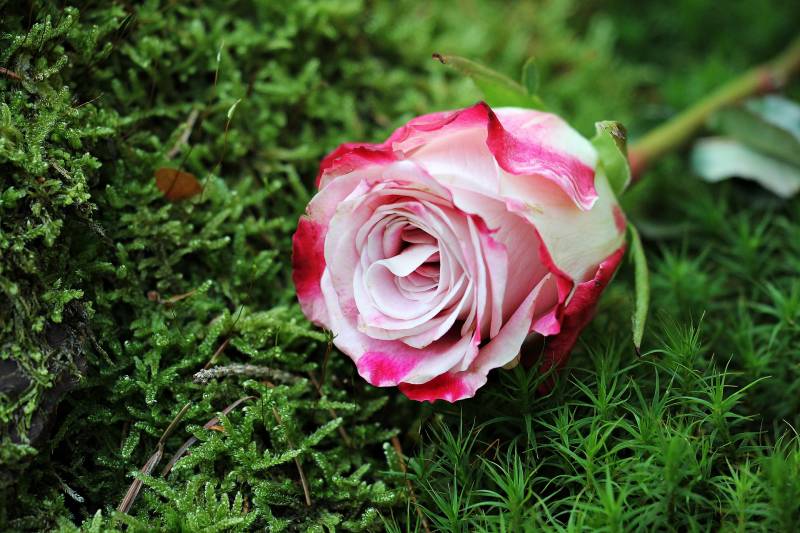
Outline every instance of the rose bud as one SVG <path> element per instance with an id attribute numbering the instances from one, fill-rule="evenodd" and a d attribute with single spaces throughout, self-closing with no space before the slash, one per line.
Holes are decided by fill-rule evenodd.
<path id="1" fill-rule="evenodd" d="M 617 268 L 624 251 L 625 221 L 592 144 L 557 116 L 545 112 L 513 108 L 492 109 L 482 102 L 467 109 L 420 116 L 397 130 L 382 144 L 346 143 L 323 159 L 318 178 L 319 191 L 311 200 L 293 238 L 293 277 L 302 310 L 310 320 L 334 333 L 334 344 L 354 361 L 361 376 L 375 387 L 397 386 L 409 399 L 454 401 L 471 397 L 487 380 L 488 371 L 515 362 L 528 335 L 545 336 L 542 369 L 561 364 L 590 318 L 600 294 Z"/>

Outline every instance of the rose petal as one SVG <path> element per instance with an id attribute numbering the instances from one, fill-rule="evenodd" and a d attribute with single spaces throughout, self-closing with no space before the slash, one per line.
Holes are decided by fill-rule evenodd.
<path id="1" fill-rule="evenodd" d="M 476 372 L 485 373 L 492 369 L 503 366 L 516 357 L 530 329 L 532 321 L 536 313 L 538 295 L 542 289 L 553 282 L 553 276 L 549 273 L 537 284 L 495 337 L 484 347 L 480 351 L 471 368 Z"/>
<path id="2" fill-rule="evenodd" d="M 326 327 L 329 321 L 320 286 L 320 281 L 326 266 L 324 255 L 324 239 L 327 231 L 326 227 L 310 218 L 305 216 L 300 218 L 297 230 L 293 236 L 292 251 L 292 276 L 299 302 L 304 313 L 311 321 Z"/>
<path id="3" fill-rule="evenodd" d="M 402 158 L 410 158 L 419 162 L 423 168 L 439 169 L 437 176 L 446 181 L 450 175 L 468 176 L 474 183 L 496 190 L 498 182 L 496 167 L 484 152 L 460 147 L 470 147 L 476 138 L 484 137 L 486 145 L 496 161 L 506 172 L 518 175 L 537 176 L 554 182 L 582 209 L 590 209 L 597 198 L 594 182 L 594 170 L 596 163 L 596 152 L 590 143 L 556 115 L 539 111 L 508 108 L 492 111 L 483 101 L 473 106 L 460 110 L 430 114 L 415 118 L 394 132 L 386 142 L 377 144 L 351 143 L 342 145 L 324 159 L 321 166 L 319 183 L 321 188 L 336 177 L 376 164 L 387 164 Z M 450 146 L 460 146 L 454 151 Z"/>
<path id="4" fill-rule="evenodd" d="M 624 239 L 624 231 L 620 231 L 614 218 L 614 209 L 617 205 L 606 178 L 602 173 L 598 173 L 596 184 L 600 196 L 591 210 L 576 210 L 571 201 L 565 197 L 560 189 L 549 182 L 531 180 L 526 177 L 507 175 L 503 181 L 503 196 L 520 200 L 508 201 L 508 209 L 527 218 L 536 228 L 556 268 L 568 277 L 578 281 L 583 281 L 593 274 L 592 268 L 620 246 Z"/>
<path id="5" fill-rule="evenodd" d="M 591 143 L 572 128 L 558 116 L 533 110 L 507 108 L 488 113 L 489 122 L 487 144 L 502 168 L 512 175 L 541 176 L 556 184 L 580 207 L 585 210 L 591 209 L 599 196 L 595 188 L 595 170 L 597 155 Z"/>
<path id="6" fill-rule="evenodd" d="M 527 335 L 534 312 L 538 293 L 551 279 L 549 275 L 535 287 L 496 337 L 480 350 L 469 370 L 444 373 L 425 383 L 414 384 L 405 379 L 398 387 L 408 398 L 419 401 L 434 401 L 440 399 L 451 402 L 474 396 L 476 390 L 486 382 L 488 371 L 503 366 L 516 357 L 524 340 Z"/>
<path id="7" fill-rule="evenodd" d="M 401 392 L 411 400 L 432 402 L 436 400 L 444 400 L 451 403 L 464 399 L 473 397 L 478 389 L 486 383 L 488 376 L 469 372 L 459 372 L 451 373 L 447 372 L 425 383 L 419 384 L 401 383 L 397 386 Z"/>
<path id="8" fill-rule="evenodd" d="M 564 311 L 561 326 L 561 331 L 558 335 L 545 338 L 545 345 L 543 358 L 541 364 L 541 371 L 545 372 L 553 366 L 561 366 L 574 346 L 582 329 L 590 322 L 602 293 L 611 280 L 625 252 L 624 244 L 601 262 L 595 271 L 593 278 L 578 285 L 569 300 Z M 552 386 L 552 382 L 542 386 L 545 392 Z M 529 366 L 535 362 L 530 359 L 522 362 Z"/>
<path id="9" fill-rule="evenodd" d="M 358 143 L 346 143 L 339 146 L 322 160 L 316 182 L 317 186 L 321 189 L 325 187 L 331 178 L 351 173 L 368 167 L 381 166 L 393 163 L 396 159 L 391 149 L 382 144 Z"/>
<path id="10" fill-rule="evenodd" d="M 438 251 L 438 246 L 427 244 L 419 244 L 408 247 L 401 253 L 393 257 L 375 262 L 370 268 L 374 268 L 379 265 L 388 270 L 396 276 L 404 277 L 410 274 L 419 267 Z"/>

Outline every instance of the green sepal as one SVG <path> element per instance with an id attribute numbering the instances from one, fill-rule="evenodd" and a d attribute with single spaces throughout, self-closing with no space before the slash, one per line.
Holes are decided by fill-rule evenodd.
<path id="1" fill-rule="evenodd" d="M 591 141 L 598 153 L 598 164 L 604 171 L 613 191 L 616 196 L 621 195 L 631 182 L 631 173 L 627 155 L 627 133 L 625 128 L 621 123 L 612 121 L 596 122 L 596 134 Z"/>
<path id="2" fill-rule="evenodd" d="M 434 54 L 433 58 L 469 77 L 482 92 L 486 103 L 493 107 L 518 107 L 536 109 L 540 110 L 544 109 L 544 104 L 537 95 L 529 93 L 525 86 L 483 65 L 463 57 L 448 55 Z"/>
<path id="3" fill-rule="evenodd" d="M 634 311 L 632 315 L 632 330 L 633 342 L 637 353 L 639 353 L 644 333 L 649 306 L 650 296 L 649 271 L 645 254 L 638 231 L 634 225 L 629 223 L 628 227 L 630 235 L 630 258 L 634 266 L 634 280 L 635 294 Z"/>

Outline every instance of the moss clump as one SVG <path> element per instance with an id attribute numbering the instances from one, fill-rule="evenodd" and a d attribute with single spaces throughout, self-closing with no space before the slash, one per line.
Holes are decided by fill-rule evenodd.
<path id="1" fill-rule="evenodd" d="M 15 528 L 49 528 L 94 515 L 99 508 L 107 518 L 183 404 L 190 404 L 179 428 L 164 444 L 169 455 L 193 432 L 200 441 L 163 482 L 155 470 L 129 517 L 116 517 L 142 528 L 222 524 L 283 529 L 290 524 L 356 530 L 380 528 L 379 512 L 397 500 L 399 483 L 381 472 L 392 468 L 382 448 L 394 431 L 374 419 L 387 397 L 364 390 L 345 361 L 333 357 L 323 377 L 321 368 L 329 339 L 304 321 L 294 302 L 288 267 L 291 233 L 309 196 L 308 187 L 319 157 L 345 138 L 368 138 L 390 126 L 389 119 L 429 106 L 425 91 L 395 56 L 376 57 L 383 25 L 361 32 L 371 18 L 360 2 L 217 3 L 201 7 L 153 1 L 136 7 L 115 3 L 81 9 L 44 3 L 32 9 L 14 2 L 2 2 L 0 121 L 2 294 L 11 305 L 1 305 L 2 359 L 20 380 L 1 397 L 4 503 L 0 521 Z M 269 384 L 237 377 L 196 385 L 190 377 L 210 362 L 253 362 L 292 373 L 292 382 Z M 172 203 L 156 188 L 152 175 L 160 167 L 179 167 L 199 177 L 204 192 L 188 200 Z M 247 394 L 256 398 L 220 420 L 217 432 L 199 427 L 226 405 Z M 295 459 L 301 461 L 314 504 L 307 508 Z M 69 387 L 71 391 L 54 415 L 55 405 Z"/>

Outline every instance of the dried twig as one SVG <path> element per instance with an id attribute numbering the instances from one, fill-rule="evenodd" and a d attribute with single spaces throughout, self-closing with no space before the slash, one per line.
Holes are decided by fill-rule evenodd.
<path id="1" fill-rule="evenodd" d="M 2 67 L 0 67 L 0 74 L 4 75 L 12 79 L 19 81 L 23 80 L 22 79 L 20 75 L 13 71 Z"/>
<path id="2" fill-rule="evenodd" d="M 223 139 L 223 145 L 220 157 L 219 159 L 212 169 L 207 175 L 203 183 L 203 190 L 200 197 L 201 201 L 203 200 L 205 188 L 211 175 L 221 166 L 227 153 L 229 130 L 232 122 L 234 110 L 242 100 L 240 97 L 229 109 L 227 115 L 227 120 L 224 128 Z"/>
<path id="3" fill-rule="evenodd" d="M 306 477 L 300 458 L 297 455 L 294 459 L 299 475 L 305 498 L 306 504 L 308 507 L 312 507 L 312 503 L 309 484 Z M 277 423 L 282 425 L 282 419 L 276 407 L 272 407 L 272 411 Z M 295 446 L 287 432 L 287 440 L 290 447 L 295 449 Z M 271 388 L 276 386 L 274 384 L 266 380 L 263 383 Z"/>
<path id="4" fill-rule="evenodd" d="M 183 443 L 173 456 L 162 471 L 162 476 L 166 476 L 171 470 L 177 462 L 194 443 L 198 440 L 196 437 L 192 436 Z M 237 400 L 223 409 L 222 414 L 226 415 L 242 403 L 255 398 L 254 396 L 246 396 Z M 207 429 L 217 425 L 220 418 L 215 416 L 206 423 L 203 427 Z"/>
<path id="5" fill-rule="evenodd" d="M 300 378 L 288 372 L 268 367 L 248 364 L 232 364 L 224 366 L 218 366 L 211 368 L 206 368 L 194 374 L 193 379 L 194 383 L 206 385 L 210 380 L 222 378 L 229 376 L 245 376 L 257 378 L 267 378 L 282 382 L 295 382 Z"/>
<path id="6" fill-rule="evenodd" d="M 173 159 L 180 151 L 183 146 L 187 144 L 199 115 L 199 111 L 195 108 L 189 115 L 186 121 L 182 126 L 183 130 L 176 142 L 167 154 L 167 159 Z"/>
<path id="7" fill-rule="evenodd" d="M 85 499 L 76 491 L 67 485 L 56 473 L 55 476 L 58 480 L 61 487 L 64 492 L 74 500 L 79 503 L 84 503 Z"/>
<path id="8" fill-rule="evenodd" d="M 64 177 L 71 180 L 72 178 L 68 172 L 60 165 L 56 162 L 54 161 L 50 161 L 51 166 L 60 174 Z"/>
<path id="9" fill-rule="evenodd" d="M 142 479 L 136 478 L 131 484 L 123 499 L 118 506 L 117 511 L 123 513 L 127 513 L 135 501 L 142 487 Z M 148 460 L 140 470 L 141 474 L 149 475 L 155 467 L 160 461 L 163 456 L 163 448 L 158 447 L 156 451 Z"/>
<path id="10" fill-rule="evenodd" d="M 140 470 L 143 475 L 149 475 L 158 464 L 162 458 L 164 453 L 164 448 L 166 440 L 173 431 L 191 405 L 191 403 L 187 403 L 180 411 L 165 430 L 162 435 L 157 444 L 156 450 Z M 126 494 L 118 506 L 117 511 L 123 513 L 127 513 L 135 501 L 141 489 L 143 483 L 141 479 L 137 478 L 131 484 Z"/>
<path id="11" fill-rule="evenodd" d="M 209 369 L 217 360 L 219 356 L 224 350 L 230 342 L 230 337 L 227 337 L 221 344 L 214 353 L 207 363 L 204 365 L 203 370 Z"/>
<path id="12" fill-rule="evenodd" d="M 393 436 L 391 439 L 392 446 L 398 458 L 400 468 L 404 476 L 409 493 L 409 497 L 414 506 L 422 524 L 423 528 L 427 533 L 431 533 L 431 531 L 427 521 L 418 503 L 412 484 L 407 475 L 407 469 L 401 444 L 397 436 Z"/>
<path id="13" fill-rule="evenodd" d="M 306 504 L 309 507 L 313 506 L 310 493 L 310 487 L 303 469 L 301 460 L 300 460 L 299 456 L 295 456 L 294 461 L 298 470 L 305 498 Z M 274 406 L 272 410 L 278 424 L 283 424 L 280 415 Z M 294 444 L 287 434 L 287 440 L 291 448 L 295 448 Z"/>
<path id="14" fill-rule="evenodd" d="M 324 383 L 327 378 L 327 368 L 332 351 L 333 346 L 332 337 L 329 337 L 325 353 L 323 359 L 321 373 L 322 371 L 322 382 Z"/>
<path id="15" fill-rule="evenodd" d="M 494 449 L 495 453 L 494 459 L 497 460 L 497 454 L 499 453 L 500 447 L 501 442 L 499 438 L 494 439 L 486 448 L 481 455 L 488 456 L 490 450 Z"/>
<path id="16" fill-rule="evenodd" d="M 104 92 L 103 94 L 102 92 L 96 96 L 95 97 L 76 106 L 75 107 L 74 109 L 78 109 L 84 106 L 92 103 L 98 100 L 104 96 Z"/>
<path id="17" fill-rule="evenodd" d="M 344 427 L 341 424 L 338 428 L 339 433 L 348 448 L 353 448 L 353 442 Z M 315 375 L 312 371 L 308 371 L 308 375 L 316 389 L 319 395 L 322 396 L 321 386 Z M 333 408 L 328 408 L 328 412 L 334 419 L 339 417 L 336 412 Z"/>
<path id="18" fill-rule="evenodd" d="M 170 306 L 192 296 L 196 293 L 197 289 L 192 289 L 191 291 L 173 296 L 167 299 L 159 302 L 166 306 Z"/>

